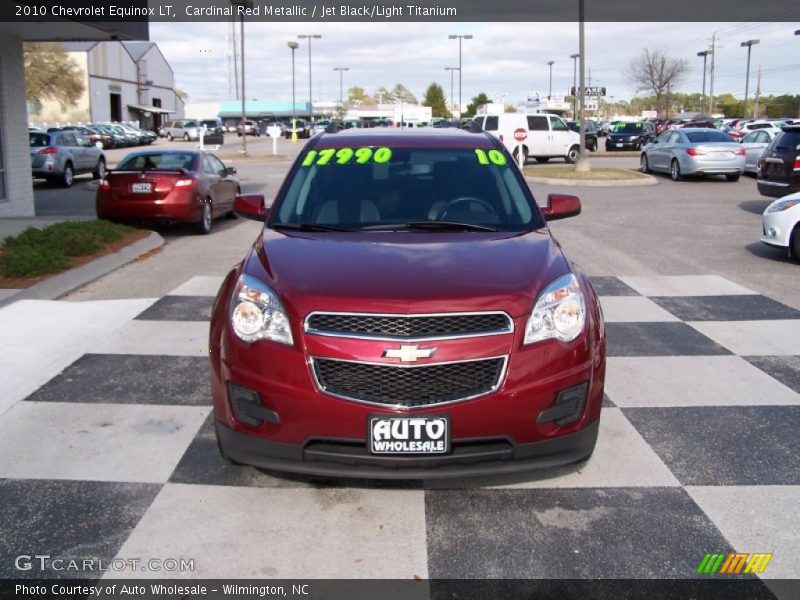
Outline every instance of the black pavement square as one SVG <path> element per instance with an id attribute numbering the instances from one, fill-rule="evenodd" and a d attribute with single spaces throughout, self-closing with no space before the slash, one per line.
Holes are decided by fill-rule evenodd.
<path id="1" fill-rule="evenodd" d="M 164 296 L 137 316 L 136 320 L 151 320 L 190 321 L 209 321 L 211 317 L 211 311 L 215 298 L 208 296 Z"/>
<path id="2" fill-rule="evenodd" d="M 645 408 L 622 409 L 624 414 L 680 482 L 685 485 L 800 485 L 800 456 L 798 438 L 800 427 L 800 406 L 758 406 L 740 407 L 727 406 L 721 407 Z"/>
<path id="3" fill-rule="evenodd" d="M 794 309 L 762 295 L 723 295 L 721 296 L 674 297 L 652 297 L 654 302 L 684 321 L 770 320 L 793 319 L 800 319 L 800 311 Z"/>
<path id="4" fill-rule="evenodd" d="M 800 356 L 747 356 L 746 360 L 796 392 L 800 394 Z"/>
<path id="5" fill-rule="evenodd" d="M 28 397 L 29 401 L 134 404 L 202 406 L 210 405 L 209 360 L 204 357 L 183 357 L 179 356 L 86 354 Z"/>
<path id="6" fill-rule="evenodd" d="M 21 571 L 15 568 L 15 558 L 22 554 L 45 554 L 55 558 L 78 560 L 80 566 L 83 559 L 102 559 L 107 566 L 115 556 L 162 487 L 158 484 L 104 482 L 2 479 L 0 483 L 0 567 L 0 578 L 87 578 L 87 572 L 83 570 L 41 570 L 39 561 L 32 561 L 33 569 Z"/>
<path id="7" fill-rule="evenodd" d="M 592 488 L 520 490 L 449 490 L 425 491 L 429 571 L 430 578 L 548 578 L 552 579 L 625 578 L 691 578 L 708 549 L 721 552 L 733 549 L 709 519 L 682 488 L 649 488 Z"/>
<path id="8" fill-rule="evenodd" d="M 608 357 L 689 356 L 714 355 L 727 355 L 731 352 L 685 323 L 665 322 L 647 322 L 617 323 L 606 323 L 607 345 L 607 353 Z"/>
<path id="9" fill-rule="evenodd" d="M 598 296 L 636 296 L 640 295 L 639 293 L 616 277 L 610 276 L 592 276 L 589 279 Z"/>
<path id="10" fill-rule="evenodd" d="M 345 478 L 333 478 L 267 471 L 248 466 L 233 464 L 222 457 L 218 448 L 214 426 L 214 416 L 212 412 L 206 419 L 176 467 L 170 479 L 170 483 L 273 488 L 326 487 L 356 487 L 406 489 L 422 489 L 422 481 L 413 481 L 354 480 Z"/>

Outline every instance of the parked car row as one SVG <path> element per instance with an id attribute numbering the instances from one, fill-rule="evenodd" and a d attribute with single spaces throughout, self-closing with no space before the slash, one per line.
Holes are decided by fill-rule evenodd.
<path id="1" fill-rule="evenodd" d="M 108 149 L 141 145 L 148 145 L 157 139 L 157 135 L 150 131 L 144 130 L 133 125 L 124 123 L 100 123 L 85 125 L 72 125 L 48 128 L 45 132 L 50 133 L 58 131 L 72 131 L 77 136 L 102 149 Z M 43 132 L 45 131 L 37 128 L 31 128 L 30 131 Z"/>

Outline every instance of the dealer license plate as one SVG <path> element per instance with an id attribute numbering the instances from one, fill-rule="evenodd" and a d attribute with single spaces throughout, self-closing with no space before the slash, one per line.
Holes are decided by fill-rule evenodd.
<path id="1" fill-rule="evenodd" d="M 132 192 L 137 193 L 150 193 L 152 190 L 152 183 L 132 183 Z"/>
<path id="2" fill-rule="evenodd" d="M 419 454 L 444 454 L 450 452 L 450 425 L 448 416 L 393 417 L 377 416 L 369 416 L 368 421 L 368 440 L 370 452 L 374 454 L 392 455 Z"/>
<path id="3" fill-rule="evenodd" d="M 620 148 L 624 146 L 623 145 L 622 143 L 618 143 L 617 142 L 616 147 Z"/>

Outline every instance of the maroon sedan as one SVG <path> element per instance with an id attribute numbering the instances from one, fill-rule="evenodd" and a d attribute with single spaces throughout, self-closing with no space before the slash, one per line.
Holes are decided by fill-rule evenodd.
<path id="1" fill-rule="evenodd" d="M 211 231 L 213 219 L 223 215 L 233 215 L 234 199 L 240 190 L 235 168 L 226 166 L 214 154 L 198 151 L 148 151 L 129 154 L 101 181 L 96 198 L 96 209 L 98 218 L 119 222 L 157 222 L 166 223 L 185 222 L 192 223 L 198 233 L 206 234 Z"/>
<path id="2" fill-rule="evenodd" d="M 215 421 L 220 450 L 230 461 L 281 471 L 381 478 L 420 478 L 503 473 L 574 462 L 589 457 L 595 446 L 603 397 L 606 352 L 604 327 L 598 300 L 585 273 L 567 259 L 549 231 L 545 221 L 580 214 L 580 201 L 573 196 L 551 194 L 546 207 L 538 207 L 517 167 L 500 142 L 488 134 L 451 129 L 406 131 L 354 129 L 315 136 L 300 153 L 271 207 L 265 207 L 262 195 L 238 196 L 235 206 L 239 215 L 267 222 L 247 257 L 227 275 L 215 301 L 210 330 L 211 379 Z"/>

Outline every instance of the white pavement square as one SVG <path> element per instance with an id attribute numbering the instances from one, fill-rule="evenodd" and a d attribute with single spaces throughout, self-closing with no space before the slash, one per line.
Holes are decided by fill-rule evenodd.
<path id="1" fill-rule="evenodd" d="M 121 327 L 152 304 L 156 299 L 94 301 L 77 303 L 40 300 L 22 300 L 0 308 L 0 331 L 2 335 L 2 351 L 0 355 L 0 414 L 27 396 L 85 353 L 98 339 Z"/>
<path id="2" fill-rule="evenodd" d="M 207 356 L 209 351 L 209 322 L 169 321 L 156 321 L 136 320 L 130 322 L 113 334 L 100 341 L 89 350 L 94 353 L 184 356 Z"/>
<path id="3" fill-rule="evenodd" d="M 705 296 L 728 295 L 743 295 L 756 294 L 757 292 L 716 275 L 698 275 L 696 276 L 622 276 L 618 278 L 639 293 L 645 296 Z"/>
<path id="4" fill-rule="evenodd" d="M 600 301 L 605 322 L 680 322 L 679 318 L 675 316 L 648 298 L 637 296 L 600 296 Z"/>
<path id="5" fill-rule="evenodd" d="M 798 508 L 800 504 L 800 486 L 710 486 L 706 487 L 687 487 L 686 490 L 703 511 L 713 520 L 716 526 L 738 552 L 774 554 L 764 573 L 759 576 L 763 579 L 800 579 L 800 529 L 797 524 Z"/>
<path id="6" fill-rule="evenodd" d="M 796 355 L 800 354 L 800 319 L 788 320 L 726 321 L 687 322 L 689 325 L 736 354 L 742 356 L 771 356 Z"/>
<path id="7" fill-rule="evenodd" d="M 671 407 L 716 406 L 793 405 L 800 405 L 800 395 L 738 356 L 716 356 L 688 357 L 679 356 L 675 357 L 611 357 L 607 358 L 606 393 L 618 407 Z"/>
<path id="8" fill-rule="evenodd" d="M 546 473 L 546 479 L 534 479 L 534 472 L 530 481 L 507 485 L 493 486 L 499 488 L 519 489 L 536 488 L 583 488 L 604 487 L 677 486 L 681 485 L 662 461 L 618 408 L 605 407 L 602 411 L 597 445 L 591 459 L 577 471 L 572 467 L 563 468 L 565 475 L 555 475 L 551 472 Z"/>
<path id="9" fill-rule="evenodd" d="M 352 488 L 252 488 L 179 484 L 166 484 L 118 553 L 118 557 L 149 556 L 189 557 L 194 558 L 193 578 L 237 577 L 242 578 L 427 578 L 427 564 L 424 490 L 376 490 Z M 146 577 L 186 577 L 186 573 L 172 572 L 135 574 Z M 134 573 L 109 571 L 109 577 L 129 577 Z"/>
<path id="10" fill-rule="evenodd" d="M 195 276 L 190 279 L 168 294 L 169 295 L 198 296 L 216 296 L 224 280 L 224 276 Z"/>
<path id="11" fill-rule="evenodd" d="M 138 405 L 20 402 L 0 417 L 0 477 L 7 478 L 84 480 L 165 483 L 169 477 L 209 412 L 210 407 L 193 407 Z"/>

